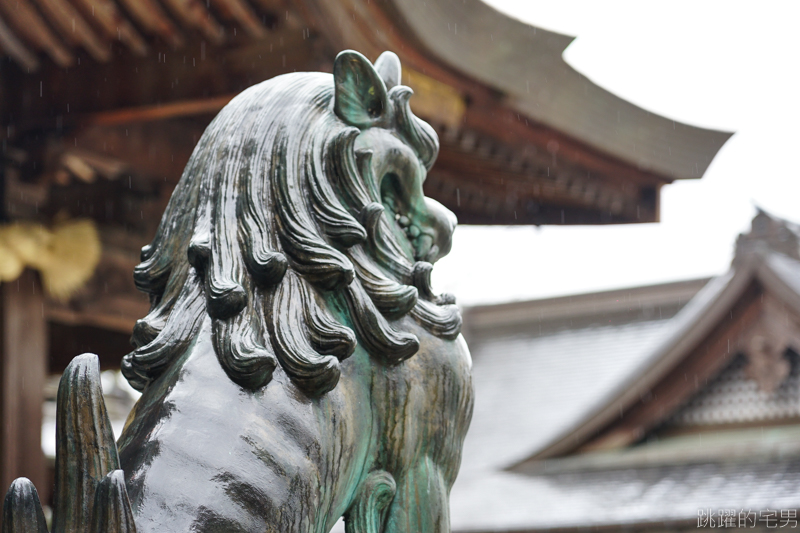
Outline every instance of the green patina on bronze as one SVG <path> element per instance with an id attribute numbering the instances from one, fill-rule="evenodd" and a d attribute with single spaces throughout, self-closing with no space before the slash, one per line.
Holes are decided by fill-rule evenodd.
<path id="1" fill-rule="evenodd" d="M 452 297 L 434 295 L 430 285 L 431 264 L 449 251 L 456 217 L 422 193 L 422 183 L 438 152 L 437 134 L 409 111 L 410 89 L 400 85 L 400 60 L 386 52 L 373 65 L 358 53 L 349 51 L 337 55 L 333 74 L 290 73 L 249 88 L 222 110 L 202 136 L 169 203 L 154 241 L 144 249 L 134 277 L 139 288 L 151 295 L 151 312 L 136 324 L 133 339 L 136 349 L 123 360 L 123 373 L 142 393 L 115 448 L 102 403 L 95 361 L 87 355 L 75 359 L 62 382 L 59 398 L 58 484 L 54 531 L 171 532 L 326 532 L 344 515 L 348 532 L 449 532 L 449 492 L 459 468 L 461 449 L 472 411 L 471 361 L 460 333 L 461 317 Z M 4 512 L 5 532 L 38 531 L 42 526 L 35 489 L 18 480 L 8 494 Z"/>

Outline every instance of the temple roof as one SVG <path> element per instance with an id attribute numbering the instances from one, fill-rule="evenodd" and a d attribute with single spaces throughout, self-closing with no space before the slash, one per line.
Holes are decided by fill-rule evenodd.
<path id="1" fill-rule="evenodd" d="M 715 522 L 721 509 L 732 513 L 734 527 L 738 526 L 741 512 L 748 527 L 765 527 L 765 518 L 773 517 L 770 527 L 791 524 L 781 519 L 780 510 L 796 510 L 800 505 L 797 489 L 800 484 L 800 459 L 790 458 L 755 461 L 723 462 L 612 468 L 579 472 L 554 472 L 531 476 L 502 472 L 458 480 L 451 494 L 452 532 L 482 532 L 584 531 L 596 529 L 641 528 L 650 531 L 673 531 L 677 528 L 696 528 L 703 514 L 713 509 Z M 728 444 L 734 443 L 738 435 L 731 435 Z"/>
<path id="2" fill-rule="evenodd" d="M 587 295 L 473 308 L 465 311 L 465 332 L 473 357 L 476 401 L 472 424 L 465 444 L 462 472 L 466 475 L 473 470 L 500 470 L 511 467 L 572 434 L 583 426 L 590 415 L 640 372 L 650 356 L 670 333 L 673 317 L 708 280 L 698 280 L 636 289 L 612 291 Z"/>
<path id="3" fill-rule="evenodd" d="M 763 305 L 765 291 L 782 303 L 782 311 L 800 314 L 800 260 L 782 253 L 792 249 L 797 254 L 798 235 L 788 230 L 796 226 L 761 212 L 753 220 L 753 231 L 739 237 L 731 270 L 715 278 L 544 300 L 476 307 L 466 311 L 467 336 L 474 356 L 476 387 L 487 391 L 477 396 L 476 424 L 491 424 L 467 440 L 464 464 L 506 468 L 526 459 L 537 460 L 569 453 L 601 435 L 606 447 L 621 447 L 642 437 L 644 429 L 625 426 L 626 418 L 622 416 L 679 369 L 701 349 L 708 350 L 708 340 L 725 339 L 725 345 L 734 344 L 712 366 L 703 368 L 703 380 L 714 374 L 737 352 L 740 332 L 733 327 L 756 294 Z M 693 384 L 680 390 L 670 390 L 671 407 L 662 406 L 636 423 L 649 428 L 661 421 L 695 390 Z M 511 439 L 504 431 L 529 433 L 523 437 Z M 546 403 L 548 409 L 532 409 L 528 406 Z M 507 404 L 520 406 L 519 410 L 500 407 Z M 760 316 L 760 309 L 749 314 Z"/>
<path id="4" fill-rule="evenodd" d="M 730 137 L 729 133 L 689 126 L 644 110 L 599 87 L 564 61 L 563 53 L 575 38 L 534 27 L 502 14 L 478 0 L 465 2 L 430 2 L 416 0 L 396 0 L 395 5 L 429 51 L 457 69 L 505 94 L 509 105 L 535 120 L 645 170 L 675 179 L 700 178 L 716 153 Z M 502 46 L 493 44 L 502 38 Z"/>
<path id="5" fill-rule="evenodd" d="M 641 109 L 599 87 L 564 62 L 561 54 L 573 39 L 519 22 L 475 0 L 454 2 L 306 0 L 294 3 L 277 0 L 217 0 L 207 3 L 178 0 L 43 0 L 36 2 L 0 1 L 0 50 L 14 61 L 3 66 L 2 138 L 13 148 L 12 160 L 59 177 L 60 184 L 128 173 L 146 189 L 156 180 L 173 185 L 191 151 L 193 142 L 217 111 L 239 90 L 284 72 L 331 69 L 334 54 L 345 48 L 357 49 L 373 60 L 384 50 L 394 50 L 403 61 L 403 81 L 415 90 L 411 108 L 435 127 L 441 139 L 442 151 L 426 182 L 426 192 L 455 212 L 462 223 L 499 224 L 580 224 L 657 222 L 660 188 L 676 179 L 700 178 L 730 134 L 686 125 Z M 161 133 L 166 130 L 182 131 L 183 140 Z M 36 175 L 26 175 L 24 181 L 36 181 Z"/>

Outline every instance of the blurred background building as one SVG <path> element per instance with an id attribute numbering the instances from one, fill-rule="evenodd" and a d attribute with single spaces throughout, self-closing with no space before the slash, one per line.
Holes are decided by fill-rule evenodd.
<path id="1" fill-rule="evenodd" d="M 451 497 L 454 531 L 579 531 L 587 528 L 659 531 L 695 530 L 702 525 L 709 528 L 796 529 L 800 502 L 800 262 L 800 227 L 761 211 L 753 220 L 751 231 L 739 237 L 731 269 L 719 277 L 567 297 L 470 308 L 466 313 L 467 335 L 474 362 L 476 409 L 465 447 L 462 470 Z"/>
<path id="2" fill-rule="evenodd" d="M 497 12 L 477 0 L 425 2 L 410 0 L 211 0 L 207 3 L 183 0 L 0 0 L 0 115 L 3 159 L 0 168 L 0 403 L 0 482 L 5 487 L 17 476 L 31 477 L 46 501 L 51 470 L 42 448 L 42 400 L 53 395 L 54 379 L 73 356 L 86 351 L 97 353 L 105 370 L 117 369 L 135 321 L 146 314 L 149 301 L 135 290 L 131 274 L 141 247 L 148 242 L 196 141 L 217 111 L 244 88 L 282 73 L 310 70 L 330 71 L 336 52 L 352 47 L 374 60 L 384 49 L 397 52 L 403 64 L 403 82 L 413 88 L 412 108 L 438 131 L 442 152 L 425 184 L 425 192 L 458 214 L 461 224 L 608 224 L 658 222 L 661 188 L 677 180 L 700 178 L 730 134 L 686 125 L 644 110 L 597 86 L 563 61 L 562 54 L 573 38 L 524 24 Z M 650 437 L 674 405 L 655 402 L 636 404 L 669 382 L 669 372 L 692 358 L 697 346 L 675 348 L 666 356 L 649 354 L 681 322 L 679 311 L 702 285 L 699 281 L 619 293 L 652 303 L 628 309 L 603 295 L 471 310 L 466 328 L 474 343 L 479 405 L 464 461 L 464 475 L 454 493 L 454 526 L 459 530 L 540 529 L 577 526 L 540 510 L 541 465 L 583 451 L 625 447 Z M 757 267 L 745 282 L 742 275 L 716 295 L 754 305 Z M 110 373 L 104 380 L 120 424 L 131 401 L 123 383 Z M 503 430 L 483 429 L 487 408 L 505 423 Z M 553 343 L 542 361 L 526 343 Z M 581 472 L 581 460 L 563 459 L 562 472 Z M 700 328 L 706 333 L 724 322 L 722 310 Z M 502 373 L 529 364 L 534 375 Z M 517 514 L 494 509 L 496 499 L 515 509 Z M 579 327 L 611 320 L 605 331 Z M 700 380 L 710 379 L 720 367 L 712 365 Z M 541 402 L 546 402 L 549 422 L 541 421 Z M 602 484 L 603 469 L 587 467 Z M 504 493 L 507 478 L 521 484 Z M 564 396 L 546 395 L 556 385 Z M 514 345 L 520 331 L 530 338 Z M 605 354 L 592 357 L 587 346 Z M 652 362 L 651 372 L 636 373 Z M 657 405 L 659 416 L 647 415 Z"/>

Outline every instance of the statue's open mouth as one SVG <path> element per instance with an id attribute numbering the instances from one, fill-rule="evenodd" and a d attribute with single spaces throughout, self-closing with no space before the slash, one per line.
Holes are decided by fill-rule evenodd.
<path id="1" fill-rule="evenodd" d="M 381 181 L 381 200 L 390 218 L 394 218 L 397 227 L 405 236 L 411 246 L 413 254 L 415 260 L 433 263 L 439 256 L 439 247 L 436 243 L 437 237 L 437 229 L 427 224 L 430 218 L 427 214 L 425 204 L 420 195 L 415 195 L 406 187 L 402 186 L 400 178 L 395 173 L 387 173 Z M 419 200 L 414 196 L 420 196 Z"/>
<path id="2" fill-rule="evenodd" d="M 395 218 L 398 225 L 405 233 L 414 250 L 415 259 L 429 262 L 433 262 L 432 257 L 438 256 L 439 247 L 434 244 L 435 232 L 429 228 L 422 228 L 416 224 L 407 216 L 396 213 Z"/>
<path id="3" fill-rule="evenodd" d="M 380 183 L 381 199 L 389 218 L 394 220 L 399 235 L 404 235 L 410 247 L 409 251 L 415 260 L 433 263 L 449 251 L 452 233 L 455 226 L 455 220 L 451 213 L 438 204 L 430 204 L 421 192 L 415 195 L 415 190 L 393 173 L 386 173 Z"/>

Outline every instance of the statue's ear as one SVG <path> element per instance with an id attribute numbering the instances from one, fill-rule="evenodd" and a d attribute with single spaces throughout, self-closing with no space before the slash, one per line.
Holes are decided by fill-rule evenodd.
<path id="1" fill-rule="evenodd" d="M 397 55 L 390 51 L 385 51 L 379 56 L 374 65 L 376 71 L 377 71 L 384 82 L 388 91 L 401 83 L 401 64 Z"/>
<path id="2" fill-rule="evenodd" d="M 370 126 L 381 120 L 389 108 L 386 87 L 380 76 L 372 65 L 364 56 L 357 52 L 349 50 L 338 54 L 335 60 L 333 71 L 335 88 L 334 111 L 339 118 L 350 125 L 362 128 Z"/>

